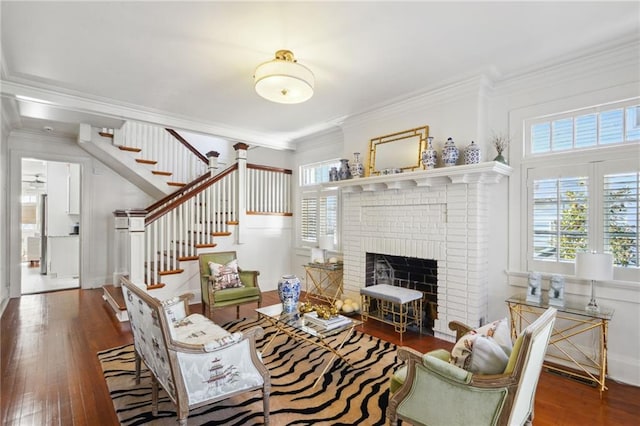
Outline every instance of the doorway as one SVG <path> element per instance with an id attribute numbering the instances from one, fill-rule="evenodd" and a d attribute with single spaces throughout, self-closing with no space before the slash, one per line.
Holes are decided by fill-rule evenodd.
<path id="1" fill-rule="evenodd" d="M 21 294 L 39 293 L 79 287 L 79 273 L 80 257 L 79 246 L 80 224 L 80 165 L 76 163 L 46 161 L 34 158 L 22 158 L 21 207 Z"/>

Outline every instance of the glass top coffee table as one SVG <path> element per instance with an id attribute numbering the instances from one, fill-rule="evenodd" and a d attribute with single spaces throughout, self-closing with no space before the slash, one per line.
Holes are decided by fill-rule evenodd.
<path id="1" fill-rule="evenodd" d="M 352 368 L 353 366 L 340 352 L 344 344 L 352 334 L 356 326 L 362 324 L 361 321 L 345 317 L 347 320 L 339 326 L 328 330 L 311 322 L 298 312 L 288 313 L 282 313 L 282 304 L 277 304 L 256 309 L 256 312 L 262 317 L 268 320 L 277 330 L 274 335 L 262 349 L 263 355 L 278 335 L 283 333 L 299 341 L 306 341 L 333 354 L 314 383 L 314 387 L 316 386 L 324 374 L 338 357 Z M 328 338 L 338 336 L 333 345 L 328 342 Z"/>

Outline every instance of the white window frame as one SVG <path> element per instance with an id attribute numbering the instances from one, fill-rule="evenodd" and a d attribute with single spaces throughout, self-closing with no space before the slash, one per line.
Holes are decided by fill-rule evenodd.
<path id="1" fill-rule="evenodd" d="M 640 169 L 640 162 L 628 153 L 637 151 L 638 143 L 634 143 L 636 147 L 635 151 L 624 147 L 601 147 L 580 153 L 570 151 L 546 156 L 544 160 L 538 158 L 523 161 L 523 167 L 525 180 L 523 189 L 525 193 L 522 199 L 522 212 L 527 216 L 523 222 L 526 231 L 522 242 L 525 255 L 525 266 L 528 271 L 537 271 L 549 273 L 558 273 L 570 276 L 575 275 L 573 262 L 561 261 L 557 262 L 538 260 L 533 257 L 533 213 L 532 184 L 534 179 L 554 178 L 574 176 L 586 176 L 588 180 L 589 205 L 588 212 L 588 250 L 602 252 L 604 247 L 604 220 L 602 195 L 604 190 L 603 186 L 604 176 L 611 173 L 636 172 Z M 614 271 L 614 280 L 623 281 L 640 282 L 640 267 L 619 267 L 615 266 Z M 526 133 L 529 128 L 523 129 Z"/>
<path id="2" fill-rule="evenodd" d="M 611 102 L 589 107 L 570 110 L 562 113 L 542 115 L 538 117 L 526 119 L 524 123 L 524 139 L 525 159 L 546 156 L 555 156 L 568 152 L 572 153 L 597 149 L 604 149 L 611 147 L 629 145 L 639 141 L 639 139 L 627 139 L 627 122 L 626 111 L 628 107 L 637 106 L 640 104 L 640 98 L 631 98 L 624 100 Z M 598 118 L 597 121 L 597 141 L 595 146 L 581 147 L 572 146 L 571 148 L 562 150 L 554 151 L 551 147 L 549 152 L 535 153 L 532 152 L 531 130 L 534 125 L 548 122 L 553 129 L 552 123 L 565 119 L 571 119 L 590 114 L 596 114 Z M 617 143 L 603 144 L 599 144 L 599 137 L 600 132 L 599 119 L 601 113 L 610 111 L 622 108 L 623 112 L 623 140 Z M 575 145 L 575 124 L 573 130 L 573 142 Z M 640 126 L 640 123 L 634 123 L 634 127 Z M 640 120 L 637 116 L 636 121 Z"/>
<path id="3" fill-rule="evenodd" d="M 526 205 L 527 219 L 526 225 L 527 233 L 526 243 L 527 259 L 527 268 L 530 270 L 571 275 L 573 274 L 574 263 L 569 261 L 538 260 L 534 257 L 533 248 L 534 244 L 533 211 L 534 204 L 533 200 L 534 184 L 535 180 L 550 179 L 557 179 L 575 177 L 586 177 L 587 181 L 587 192 L 591 202 L 593 196 L 592 189 L 593 177 L 587 164 L 580 165 L 545 167 L 535 167 L 527 169 L 527 207 Z M 591 233 L 593 232 L 591 211 L 592 209 L 591 203 L 589 203 L 587 214 L 587 236 L 588 244 L 591 245 Z"/>
<path id="4" fill-rule="evenodd" d="M 301 247 L 318 247 L 321 234 L 329 233 L 333 233 L 334 237 L 334 242 L 336 251 L 340 251 L 341 243 L 340 239 L 341 231 L 341 198 L 340 191 L 335 188 L 326 188 L 321 184 L 329 182 L 328 170 L 330 166 L 337 166 L 341 163 L 339 159 L 331 159 L 329 160 L 301 165 L 299 168 L 300 175 L 299 186 L 299 192 L 300 200 L 299 204 L 300 212 L 300 217 L 296 231 L 298 245 Z M 317 203 L 316 220 L 316 240 L 302 239 L 303 212 L 302 205 L 305 199 L 315 198 Z M 335 226 L 330 230 L 326 218 L 322 214 L 321 207 L 323 199 L 335 196 L 337 201 L 336 210 Z M 315 173 L 309 173 L 309 169 L 313 169 L 318 168 L 327 172 L 322 174 L 320 179 L 315 179 Z"/>

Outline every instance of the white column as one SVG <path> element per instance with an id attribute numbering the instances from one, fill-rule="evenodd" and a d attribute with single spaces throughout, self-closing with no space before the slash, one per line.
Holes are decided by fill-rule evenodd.
<path id="1" fill-rule="evenodd" d="M 113 212 L 114 216 L 114 229 L 113 252 L 113 257 L 114 261 L 112 281 L 114 286 L 119 287 L 120 285 L 120 279 L 123 275 L 127 275 L 129 269 L 128 265 L 129 257 L 128 230 L 129 230 L 127 213 L 123 210 L 117 210 Z"/>
<path id="2" fill-rule="evenodd" d="M 145 239 L 144 241 L 145 231 L 145 217 L 147 212 L 143 210 L 127 210 L 128 219 L 129 239 L 129 280 L 142 288 L 147 288 L 144 279 Z"/>
<path id="3" fill-rule="evenodd" d="M 238 166 L 237 194 L 236 203 L 236 209 L 238 221 L 239 223 L 236 230 L 236 240 L 237 244 L 243 243 L 244 232 L 246 229 L 246 208 L 247 164 L 247 153 L 248 145 L 243 143 L 238 143 L 233 146 L 236 151 L 236 158 Z"/>

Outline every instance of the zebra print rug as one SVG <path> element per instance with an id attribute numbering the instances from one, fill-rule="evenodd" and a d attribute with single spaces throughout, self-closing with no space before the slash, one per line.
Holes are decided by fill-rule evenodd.
<path id="1" fill-rule="evenodd" d="M 389 393 L 388 382 L 390 375 L 397 365 L 395 345 L 356 331 L 344 345 L 343 352 L 354 368 L 350 367 L 343 362 L 335 362 L 314 389 L 313 384 L 330 356 L 329 352 L 308 343 L 294 340 L 284 335 L 278 336 L 263 359 L 271 374 L 270 416 L 271 424 L 276 426 L 329 425 L 384 425 Z M 175 407 L 164 392 L 160 392 L 158 416 L 154 418 L 151 413 L 151 390 L 149 372 L 144 370 L 140 385 L 136 386 L 134 379 L 134 357 L 132 344 L 97 353 L 120 422 L 124 425 L 176 425 Z M 190 425 L 236 425 L 241 426 L 263 424 L 261 392 L 257 391 L 222 401 L 190 412 L 188 420 Z M 224 327 L 231 331 L 238 331 L 259 325 L 265 329 L 265 337 L 258 342 L 259 349 L 269 341 L 276 329 L 266 321 L 251 318 L 232 322 Z"/>

